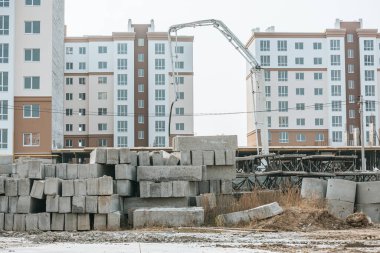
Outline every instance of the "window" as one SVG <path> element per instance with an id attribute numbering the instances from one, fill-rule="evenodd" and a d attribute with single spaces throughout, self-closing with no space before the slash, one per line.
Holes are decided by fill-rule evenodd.
<path id="1" fill-rule="evenodd" d="M 341 86 L 339 85 L 331 85 L 331 95 L 334 96 L 341 96 Z"/>
<path id="2" fill-rule="evenodd" d="M 31 104 L 33 105 L 23 105 L 23 118 L 40 118 L 40 105 L 36 104 Z"/>
<path id="3" fill-rule="evenodd" d="M 297 134 L 296 137 L 296 141 L 299 142 L 305 142 L 306 140 L 306 136 L 303 134 Z"/>
<path id="4" fill-rule="evenodd" d="M 39 6 L 41 4 L 41 0 L 25 0 L 25 5 L 30 6 Z"/>
<path id="5" fill-rule="evenodd" d="M 82 77 L 80 77 L 79 80 L 79 84 L 81 85 L 85 85 L 86 83 L 86 78 Z"/>
<path id="6" fill-rule="evenodd" d="M 117 50 L 118 54 L 127 54 L 128 44 L 126 43 L 118 43 L 117 46 Z"/>
<path id="7" fill-rule="evenodd" d="M 72 70 L 73 68 L 73 63 L 71 62 L 67 62 L 66 65 L 66 70 Z"/>
<path id="8" fill-rule="evenodd" d="M 161 89 L 159 90 L 155 90 L 155 100 L 157 101 L 161 101 L 165 100 L 165 90 Z"/>
<path id="9" fill-rule="evenodd" d="M 86 47 L 79 47 L 79 54 L 84 55 L 86 54 Z"/>
<path id="10" fill-rule="evenodd" d="M 349 103 L 351 103 L 351 104 L 356 102 L 356 100 L 355 95 L 349 95 Z"/>
<path id="11" fill-rule="evenodd" d="M 138 131 L 138 138 L 139 140 L 143 140 L 144 138 L 144 131 Z"/>
<path id="12" fill-rule="evenodd" d="M 373 51 L 374 49 L 374 44 L 373 40 L 364 40 L 364 50 L 367 51 Z"/>
<path id="13" fill-rule="evenodd" d="M 98 115 L 101 116 L 107 115 L 107 108 L 98 108 Z"/>
<path id="14" fill-rule="evenodd" d="M 314 80 L 322 80 L 322 73 L 314 73 Z"/>
<path id="15" fill-rule="evenodd" d="M 107 84 L 107 77 L 98 77 L 98 84 Z"/>
<path id="16" fill-rule="evenodd" d="M 98 69 L 107 69 L 107 62 L 101 61 L 99 62 L 98 63 Z"/>
<path id="17" fill-rule="evenodd" d="M 296 121 L 297 126 L 305 126 L 305 118 L 297 118 Z"/>
<path id="18" fill-rule="evenodd" d="M 354 50 L 352 49 L 348 49 L 347 54 L 349 59 L 350 58 L 354 58 Z"/>
<path id="19" fill-rule="evenodd" d="M 127 79 L 127 74 L 119 74 L 118 73 L 117 78 L 118 85 L 127 85 L 127 81 L 128 77 Z"/>
<path id="20" fill-rule="evenodd" d="M 8 120 L 8 100 L 0 100 L 0 120 Z"/>
<path id="21" fill-rule="evenodd" d="M 354 89 L 355 88 L 355 84 L 354 80 L 348 80 L 348 89 Z"/>
<path id="22" fill-rule="evenodd" d="M 79 93 L 79 100 L 86 100 L 86 93 Z"/>
<path id="23" fill-rule="evenodd" d="M 315 126 L 323 126 L 324 122 L 323 118 L 315 118 Z"/>
<path id="24" fill-rule="evenodd" d="M 353 34 L 347 34 L 347 41 L 348 43 L 352 43 L 353 41 Z"/>
<path id="25" fill-rule="evenodd" d="M 66 93 L 66 99 L 67 101 L 72 100 L 73 100 L 73 93 Z"/>
<path id="26" fill-rule="evenodd" d="M 304 63 L 304 58 L 302 57 L 296 57 L 295 60 L 295 64 L 298 65 L 303 65 Z"/>
<path id="27" fill-rule="evenodd" d="M 175 53 L 179 54 L 183 54 L 184 52 L 184 46 L 176 46 L 175 49 Z"/>
<path id="28" fill-rule="evenodd" d="M 288 86 L 278 86 L 278 96 L 281 97 L 287 97 L 288 95 Z"/>
<path id="29" fill-rule="evenodd" d="M 185 78 L 183 77 L 177 77 L 175 78 L 176 84 L 183 85 L 184 83 Z"/>
<path id="30" fill-rule="evenodd" d="M 40 88 L 40 77 L 36 76 L 31 76 L 27 77 L 24 77 L 24 89 L 31 90 L 39 90 Z"/>
<path id="31" fill-rule="evenodd" d="M 296 73 L 296 80 L 304 80 L 304 73 Z"/>
<path id="32" fill-rule="evenodd" d="M 330 40 L 330 50 L 340 50 L 340 40 Z"/>
<path id="33" fill-rule="evenodd" d="M 304 94 L 304 88 L 296 88 L 296 95 L 300 95 L 303 96 Z"/>
<path id="34" fill-rule="evenodd" d="M 176 93 L 177 99 L 182 100 L 184 99 L 184 92 L 178 92 Z"/>
<path id="35" fill-rule="evenodd" d="M 142 109 L 143 107 L 144 109 L 144 100 L 138 100 L 138 108 Z"/>
<path id="36" fill-rule="evenodd" d="M 165 132 L 165 121 L 155 121 L 155 131 L 158 132 Z"/>
<path id="37" fill-rule="evenodd" d="M 107 92 L 98 92 L 98 100 L 107 100 Z"/>
<path id="38" fill-rule="evenodd" d="M 143 53 L 139 53 L 138 56 L 138 62 L 144 62 L 144 54 Z"/>
<path id="39" fill-rule="evenodd" d="M 163 136 L 156 136 L 154 142 L 153 146 L 156 147 L 165 147 L 166 143 L 165 145 L 165 137 Z"/>
<path id="40" fill-rule="evenodd" d="M 265 55 L 261 55 L 263 56 L 260 56 L 261 66 L 270 66 L 270 56 Z"/>
<path id="41" fill-rule="evenodd" d="M 9 44 L 7 44 L 1 43 L 0 46 L 0 63 L 8 63 L 9 59 L 8 60 L 9 54 Z"/>
<path id="42" fill-rule="evenodd" d="M 314 88 L 314 95 L 319 96 L 323 95 L 323 88 Z"/>
<path id="43" fill-rule="evenodd" d="M 66 78 L 66 85 L 73 85 L 73 78 Z"/>
<path id="44" fill-rule="evenodd" d="M 107 47 L 105 46 L 98 46 L 98 53 L 101 54 L 106 54 L 107 52 Z"/>
<path id="45" fill-rule="evenodd" d="M 316 133 L 315 137 L 315 141 L 319 142 L 324 141 L 324 134 L 322 133 Z"/>
<path id="46" fill-rule="evenodd" d="M 260 51 L 270 51 L 270 41 L 268 40 L 261 40 L 260 43 Z"/>
<path id="47" fill-rule="evenodd" d="M 364 65 L 367 66 L 373 66 L 374 64 L 374 55 L 364 55 Z"/>
<path id="48" fill-rule="evenodd" d="M 323 110 L 323 104 L 321 103 L 315 103 L 314 106 L 316 111 L 321 110 Z"/>
<path id="49" fill-rule="evenodd" d="M 333 112 L 338 112 L 342 111 L 342 103 L 343 102 L 334 100 L 332 101 L 332 105 L 331 107 Z"/>
<path id="50" fill-rule="evenodd" d="M 277 42 L 277 47 L 278 51 L 287 51 L 287 41 L 285 40 L 280 40 L 278 41 Z"/>
<path id="51" fill-rule="evenodd" d="M 340 131 L 332 131 L 332 142 L 342 142 L 342 132 Z"/>
<path id="52" fill-rule="evenodd" d="M 178 62 L 175 62 L 175 68 L 178 69 L 184 69 L 184 62 L 182 61 Z"/>
<path id="53" fill-rule="evenodd" d="M 138 77 L 144 77 L 144 69 L 138 69 Z"/>
<path id="54" fill-rule="evenodd" d="M 8 72 L 0 72 L 0 92 L 4 92 L 8 91 Z"/>
<path id="55" fill-rule="evenodd" d="M 165 83 L 165 74 L 155 74 L 155 85 L 164 85 Z"/>
<path id="56" fill-rule="evenodd" d="M 280 132 L 279 135 L 279 143 L 288 143 L 289 141 L 288 136 L 288 132 Z"/>
<path id="57" fill-rule="evenodd" d="M 271 95 L 271 87 L 269 86 L 265 86 L 265 95 L 266 97 L 270 97 Z"/>
<path id="58" fill-rule="evenodd" d="M 85 70 L 86 68 L 86 63 L 84 62 L 80 62 L 79 65 L 79 70 Z"/>
<path id="59" fill-rule="evenodd" d="M 287 66 L 287 56 L 278 56 L 278 66 Z"/>
<path id="60" fill-rule="evenodd" d="M 144 115 L 140 115 L 142 114 L 138 115 L 138 124 L 144 124 Z"/>
<path id="61" fill-rule="evenodd" d="M 165 44 L 163 43 L 156 43 L 155 46 L 155 54 L 165 54 Z"/>
<path id="62" fill-rule="evenodd" d="M 303 103 L 296 103 L 296 110 L 305 110 L 305 104 Z"/>
<path id="63" fill-rule="evenodd" d="M 86 142 L 85 139 L 79 139 L 78 142 L 78 146 L 81 147 L 85 147 L 86 146 Z"/>
<path id="64" fill-rule="evenodd" d="M 288 101 L 279 101 L 278 104 L 279 104 L 279 108 L 278 111 L 281 112 L 287 112 L 288 110 Z"/>
<path id="65" fill-rule="evenodd" d="M 73 124 L 66 124 L 65 127 L 66 132 L 72 132 L 73 130 Z"/>
<path id="66" fill-rule="evenodd" d="M 161 70 L 165 69 L 165 59 L 155 59 L 155 69 L 157 70 Z"/>
<path id="67" fill-rule="evenodd" d="M 143 93 L 145 88 L 144 89 L 144 84 L 138 84 L 138 91 L 139 93 Z"/>
<path id="68" fill-rule="evenodd" d="M 376 80 L 374 79 L 375 73 L 374 75 L 374 70 L 365 70 L 365 81 L 372 81 Z"/>
<path id="69" fill-rule="evenodd" d="M 0 16 L 0 35 L 8 35 L 9 33 L 9 16 Z"/>
<path id="70" fill-rule="evenodd" d="M 271 101 L 266 101 L 266 111 L 271 111 Z"/>
<path id="71" fill-rule="evenodd" d="M 0 7 L 9 7 L 9 0 L 0 0 Z"/>
<path id="72" fill-rule="evenodd" d="M 124 136 L 118 136 L 117 139 L 117 146 L 120 147 L 128 147 L 128 137 Z"/>
<path id="73" fill-rule="evenodd" d="M 376 120 L 375 116 L 366 116 L 365 121 L 366 119 L 366 127 L 368 127 L 371 125 L 369 124 L 374 124 L 375 122 L 375 118 Z"/>
<path id="74" fill-rule="evenodd" d="M 340 81 L 341 79 L 341 71 L 339 70 L 331 70 L 331 81 Z"/>
<path id="75" fill-rule="evenodd" d="M 349 112 L 349 118 L 351 119 L 355 118 L 355 110 L 350 109 Z"/>
<path id="76" fill-rule="evenodd" d="M 332 55 L 330 56 L 331 64 L 331 65 L 336 66 L 340 66 L 340 55 Z"/>
<path id="77" fill-rule="evenodd" d="M 121 90 L 119 90 L 121 89 L 117 90 L 117 100 L 120 101 L 126 101 L 127 99 L 127 90 L 123 90 L 125 89 Z"/>
<path id="78" fill-rule="evenodd" d="M 156 105 L 155 108 L 155 115 L 156 117 L 160 117 L 165 116 L 165 106 L 163 105 Z M 176 115 L 184 115 L 183 112 L 184 112 L 184 108 L 176 108 Z"/>
<path id="79" fill-rule="evenodd" d="M 184 114 L 184 108 L 180 107 L 182 108 L 176 108 L 175 113 L 176 111 L 176 115 L 183 116 Z M 156 115 L 157 113 L 157 107 L 156 109 Z"/>
<path id="80" fill-rule="evenodd" d="M 40 144 L 40 134 L 38 133 L 23 133 L 23 146 L 30 147 L 35 146 L 39 146 Z"/>
<path id="81" fill-rule="evenodd" d="M 321 50 L 322 48 L 322 43 L 320 42 L 314 42 L 313 45 L 313 49 L 316 50 Z"/>
<path id="82" fill-rule="evenodd" d="M 40 21 L 25 21 L 25 30 L 24 30 L 26 34 L 40 34 Z M 69 54 L 67 50 L 69 48 L 66 48 L 66 54 Z M 71 55 L 72 53 L 72 47 L 71 49 Z M 8 21 L 8 26 L 9 24 L 9 19 Z M 9 33 L 9 30 L 8 31 Z"/>
<path id="83" fill-rule="evenodd" d="M 332 126 L 335 127 L 341 127 L 342 125 L 342 116 L 332 116 Z"/>
<path id="84" fill-rule="evenodd" d="M 98 131 L 107 131 L 107 124 L 105 123 L 98 123 Z"/>
<path id="85" fill-rule="evenodd" d="M 72 147 L 73 146 L 73 142 L 72 139 L 66 139 L 65 142 L 65 146 L 68 147 Z"/>
<path id="86" fill-rule="evenodd" d="M 288 127 L 288 117 L 286 117 L 280 116 L 279 119 L 279 127 Z"/>
<path id="87" fill-rule="evenodd" d="M 79 124 L 78 130 L 79 132 L 83 132 L 86 131 L 86 125 L 84 124 Z"/>
<path id="88" fill-rule="evenodd" d="M 288 81 L 288 71 L 278 71 L 278 81 Z"/>
<path id="89" fill-rule="evenodd" d="M 127 59 L 117 59 L 117 66 L 118 70 L 126 70 L 127 68 Z"/>
<path id="90" fill-rule="evenodd" d="M 375 85 L 365 85 L 365 96 L 375 96 Z"/>
<path id="91" fill-rule="evenodd" d="M 138 38 L 138 45 L 139 47 L 143 47 L 145 43 L 145 42 L 144 38 Z"/>
<path id="92" fill-rule="evenodd" d="M 128 125 L 127 123 L 129 122 L 125 121 L 117 121 L 117 131 L 120 132 L 127 132 L 128 130 Z"/>
<path id="93" fill-rule="evenodd" d="M 65 115 L 66 113 L 66 116 L 72 116 L 73 114 L 73 109 L 68 108 L 64 111 L 66 111 Z"/>
<path id="94" fill-rule="evenodd" d="M 368 111 L 375 111 L 375 102 L 377 101 L 367 101 L 369 100 L 365 101 L 365 110 Z"/>
<path id="95" fill-rule="evenodd" d="M 354 65 L 352 64 L 348 64 L 348 73 L 354 73 Z"/>
<path id="96" fill-rule="evenodd" d="M 101 147 L 107 147 L 108 146 L 107 143 L 107 139 L 99 139 L 98 142 L 98 146 Z"/>
<path id="97" fill-rule="evenodd" d="M 295 49 L 298 50 L 302 50 L 304 47 L 304 43 L 302 42 L 296 42 L 295 45 Z"/>
<path id="98" fill-rule="evenodd" d="M 185 126 L 184 123 L 176 123 L 176 130 L 179 131 L 184 131 L 185 130 Z"/>
<path id="99" fill-rule="evenodd" d="M 322 58 L 320 57 L 315 57 L 314 59 L 313 57 L 314 63 L 314 65 L 321 65 L 322 63 Z"/>
<path id="100" fill-rule="evenodd" d="M 270 127 L 272 126 L 272 122 L 271 117 L 267 117 L 267 126 Z"/>
<path id="101" fill-rule="evenodd" d="M 271 81 L 271 72 L 267 70 L 264 70 L 264 81 Z"/>
<path id="102" fill-rule="evenodd" d="M 40 61 L 40 49 L 25 49 L 25 55 L 24 60 L 28 62 L 33 61 Z"/>

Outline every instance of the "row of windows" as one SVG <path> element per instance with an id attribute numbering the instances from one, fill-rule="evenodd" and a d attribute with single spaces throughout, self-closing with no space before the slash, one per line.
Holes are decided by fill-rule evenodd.
<path id="1" fill-rule="evenodd" d="M 40 146 L 40 134 L 38 133 L 23 133 L 23 146 L 26 147 L 31 147 Z M 8 129 L 0 129 L 0 149 L 7 149 L 8 147 Z"/>
<path id="2" fill-rule="evenodd" d="M 331 90 L 331 96 L 342 96 L 342 89 L 341 85 L 332 85 L 330 86 Z M 375 85 L 365 85 L 365 96 L 375 96 Z M 288 95 L 288 86 L 278 86 L 278 96 L 281 97 L 287 97 Z M 265 96 L 267 97 L 271 97 L 272 95 L 272 87 L 270 86 L 265 86 Z M 299 96 L 304 96 L 305 94 L 305 88 L 296 88 L 296 95 Z M 323 88 L 314 88 L 314 95 L 319 96 L 323 95 Z"/>
<path id="3" fill-rule="evenodd" d="M 287 132 L 280 132 L 278 138 L 278 142 L 281 143 L 289 143 L 289 133 Z M 306 142 L 306 135 L 301 133 L 297 133 L 299 134 L 296 134 L 296 142 Z M 316 142 L 320 142 L 324 141 L 324 134 L 322 133 L 316 133 L 314 139 Z M 269 142 L 271 142 L 271 133 L 269 136 Z M 341 143 L 341 140 L 340 141 Z"/>
<path id="4" fill-rule="evenodd" d="M 128 65 L 127 63 L 127 59 L 117 59 L 117 69 L 120 70 L 126 70 Z M 108 67 L 108 62 L 104 61 L 99 61 L 98 64 L 98 69 L 107 69 Z M 66 70 L 73 70 L 74 68 L 74 63 L 72 62 L 66 62 Z M 80 69 L 78 70 L 86 70 L 86 63 L 84 62 L 79 62 L 78 68 Z"/>
<path id="5" fill-rule="evenodd" d="M 289 127 L 289 117 L 287 116 L 279 116 L 278 121 L 278 127 L 285 127 L 283 128 Z M 332 116 L 331 120 L 332 124 L 332 127 L 342 127 L 342 116 Z M 314 121 L 314 125 L 317 126 L 323 126 L 324 122 L 324 119 L 322 118 L 315 118 Z M 299 126 L 305 126 L 306 122 L 305 118 L 297 118 L 296 121 L 296 125 Z M 271 121 L 271 117 L 268 117 L 268 127 L 272 127 Z"/>
<path id="6" fill-rule="evenodd" d="M 376 111 L 376 101 L 369 100 L 365 100 L 365 111 L 372 112 L 372 111 Z M 278 101 L 278 109 L 276 109 L 280 112 L 288 112 L 289 110 L 288 101 Z M 337 112 L 342 111 L 342 101 L 332 101 L 331 105 L 331 109 L 333 112 Z M 315 111 L 319 111 L 323 110 L 324 106 L 322 103 L 316 103 L 312 106 L 307 106 L 309 107 L 313 107 Z M 296 103 L 296 110 L 305 110 L 305 107 L 306 108 L 304 103 Z M 266 111 L 272 111 L 272 102 L 270 101 L 266 101 Z M 354 95 L 350 95 L 349 98 L 349 103 L 354 103 L 356 102 L 355 97 Z M 355 112 L 353 111 L 350 117 L 350 118 L 354 118 L 355 116 Z"/>

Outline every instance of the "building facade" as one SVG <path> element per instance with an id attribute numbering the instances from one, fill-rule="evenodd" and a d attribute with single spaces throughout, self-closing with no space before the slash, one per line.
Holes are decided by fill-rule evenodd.
<path id="1" fill-rule="evenodd" d="M 64 0 L 22 0 L 18 1 L 0 0 L 0 155 L 13 155 L 17 156 L 32 155 L 38 155 L 42 156 L 51 154 L 51 149 L 63 148 L 63 101 L 62 97 L 63 91 L 64 37 Z"/>
<path id="2" fill-rule="evenodd" d="M 153 21 L 149 24 L 133 24 L 129 21 L 127 32 L 116 32 L 109 36 L 65 37 L 65 70 L 64 103 L 65 112 L 64 121 L 65 148 L 92 147 L 104 146 L 109 147 L 169 146 L 169 117 L 172 100 L 177 96 L 178 100 L 173 107 L 171 130 L 171 135 L 193 135 L 193 37 L 183 36 L 177 37 L 172 49 L 175 56 L 174 67 L 178 85 L 174 90 L 167 32 L 156 32 Z"/>
<path id="3" fill-rule="evenodd" d="M 291 33 L 275 32 L 273 27 L 269 28 L 264 32 L 254 30 L 247 46 L 264 68 L 262 79 L 263 85 L 259 93 L 255 93 L 256 101 L 260 101 L 259 95 L 264 102 L 253 105 L 251 82 L 247 76 L 247 107 L 249 112 L 255 111 L 255 116 L 261 120 L 254 125 L 253 114 L 248 115 L 248 146 L 256 146 L 256 141 L 260 142 L 260 132 L 264 125 L 268 130 L 269 146 L 330 146 L 335 147 L 360 145 L 360 105 L 363 106 L 363 121 L 366 145 L 379 145 L 379 102 L 380 36 L 377 29 L 362 29 L 362 21 L 345 22 L 337 19 L 334 29 L 327 29 L 321 33 Z M 362 95 L 362 104 L 359 100 Z"/>

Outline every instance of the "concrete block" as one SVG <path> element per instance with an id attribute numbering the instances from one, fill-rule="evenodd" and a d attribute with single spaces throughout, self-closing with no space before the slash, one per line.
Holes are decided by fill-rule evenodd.
<path id="1" fill-rule="evenodd" d="M 72 213 L 85 213 L 85 196 L 75 196 L 73 197 L 72 198 Z"/>
<path id="2" fill-rule="evenodd" d="M 86 187 L 87 195 L 94 196 L 99 195 L 99 179 L 97 178 L 91 178 L 86 180 Z"/>
<path id="3" fill-rule="evenodd" d="M 45 211 L 45 205 L 44 200 L 35 199 L 29 196 L 20 196 L 17 201 L 16 212 L 19 213 L 24 214 L 42 212 L 40 211 Z"/>
<path id="4" fill-rule="evenodd" d="M 236 170 L 234 166 L 206 166 L 207 173 L 206 171 L 207 180 L 232 180 L 236 178 Z"/>
<path id="5" fill-rule="evenodd" d="M 255 220 L 261 220 L 266 219 L 280 214 L 284 211 L 277 202 L 273 202 L 273 203 L 261 206 L 251 209 L 243 211 L 219 215 L 216 218 L 216 224 L 219 226 L 236 226 L 244 224 L 248 224 Z"/>
<path id="6" fill-rule="evenodd" d="M 0 165 L 5 165 L 12 164 L 13 162 L 13 156 L 11 155 L 0 155 Z"/>
<path id="7" fill-rule="evenodd" d="M 28 173 L 28 177 L 31 179 L 40 179 L 40 180 L 45 178 L 45 170 L 43 165 L 41 161 L 28 161 L 28 169 L 29 169 Z"/>
<path id="8" fill-rule="evenodd" d="M 103 148 L 97 148 L 91 152 L 90 155 L 90 164 L 106 164 L 107 162 L 107 149 Z"/>
<path id="9" fill-rule="evenodd" d="M 123 149 L 123 148 L 119 150 L 119 156 L 120 164 L 129 164 L 133 166 L 137 166 L 138 164 L 138 155 L 136 151 L 131 151 L 128 149 Z"/>
<path id="10" fill-rule="evenodd" d="M 228 150 L 225 150 L 226 165 L 231 165 L 236 166 L 236 153 L 235 155 L 236 151 L 235 150 L 231 150 L 227 149 Z"/>
<path id="11" fill-rule="evenodd" d="M 327 185 L 327 181 L 322 179 L 314 178 L 303 178 L 302 181 L 301 193 L 301 197 L 307 199 L 323 199 L 326 197 Z"/>
<path id="12" fill-rule="evenodd" d="M 56 195 L 61 195 L 62 191 L 62 180 L 58 178 L 46 178 L 44 186 L 44 194 L 47 195 L 55 196 Z"/>
<path id="13" fill-rule="evenodd" d="M 26 214 L 25 219 L 25 230 L 28 231 L 38 231 L 38 214 Z"/>
<path id="14" fill-rule="evenodd" d="M 20 164 L 16 164 L 16 174 L 17 174 L 19 178 L 28 178 L 29 176 L 29 167 L 28 163 L 18 163 Z"/>
<path id="15" fill-rule="evenodd" d="M 81 179 L 85 179 L 90 178 L 90 164 L 78 164 L 78 178 Z"/>
<path id="16" fill-rule="evenodd" d="M 115 165 L 115 179 L 117 180 L 121 179 L 124 180 L 128 180 L 137 181 L 137 167 L 135 166 L 130 165 L 126 164 Z"/>
<path id="17" fill-rule="evenodd" d="M 199 193 L 201 194 L 210 193 L 210 181 L 206 181 L 208 180 L 204 181 L 198 182 Z"/>
<path id="18" fill-rule="evenodd" d="M 11 213 L 17 213 L 17 207 L 18 201 L 18 197 L 9 197 L 8 200 L 8 212 Z"/>
<path id="19" fill-rule="evenodd" d="M 170 166 L 175 166 L 179 165 L 180 161 L 180 158 L 177 158 L 179 157 L 173 154 L 169 154 L 169 155 L 166 159 L 165 165 Z"/>
<path id="20" fill-rule="evenodd" d="M 107 230 L 109 231 L 113 231 L 120 230 L 121 213 L 119 212 L 113 212 L 115 213 L 111 213 L 107 214 Z"/>
<path id="21" fill-rule="evenodd" d="M 14 214 L 14 216 L 13 231 L 15 231 L 20 232 L 25 231 L 26 227 L 25 214 Z"/>
<path id="22" fill-rule="evenodd" d="M 188 166 L 192 164 L 191 161 L 191 154 L 190 150 L 185 150 L 187 151 L 181 151 L 180 154 L 180 164 L 183 166 Z"/>
<path id="23" fill-rule="evenodd" d="M 215 155 L 215 165 L 226 165 L 226 161 L 225 150 L 216 150 L 214 151 Z"/>
<path id="24" fill-rule="evenodd" d="M 13 168 L 12 164 L 9 164 L 5 165 L 0 165 L 0 174 L 8 175 L 12 174 L 12 168 Z"/>
<path id="25" fill-rule="evenodd" d="M 354 203 L 345 201 L 332 199 L 328 199 L 326 204 L 328 212 L 332 215 L 336 217 L 341 219 L 345 219 L 346 217 L 354 212 Z"/>
<path id="26" fill-rule="evenodd" d="M 59 197 L 59 213 L 71 213 L 71 197 Z"/>
<path id="27" fill-rule="evenodd" d="M 38 229 L 42 231 L 50 231 L 51 229 L 51 214 L 49 213 L 39 213 L 38 216 Z"/>
<path id="28" fill-rule="evenodd" d="M 172 196 L 175 197 L 183 197 L 194 196 L 196 195 L 191 188 L 191 182 L 187 181 L 173 181 L 172 184 L 173 189 L 172 190 Z M 195 183 L 194 181 L 193 183 Z"/>
<path id="29" fill-rule="evenodd" d="M 56 176 L 61 179 L 65 180 L 68 179 L 67 176 L 67 164 L 63 163 L 65 164 L 56 164 Z"/>
<path id="30" fill-rule="evenodd" d="M 119 164 L 119 150 L 117 149 L 112 148 L 108 148 L 107 151 L 107 163 L 108 165 L 112 165 Z"/>
<path id="31" fill-rule="evenodd" d="M 62 195 L 63 197 L 74 196 L 75 192 L 74 184 L 74 180 L 63 180 L 62 183 Z"/>
<path id="32" fill-rule="evenodd" d="M 3 231 L 4 229 L 4 222 L 5 222 L 4 218 L 5 214 L 4 213 L 0 213 L 0 231 Z"/>
<path id="33" fill-rule="evenodd" d="M 12 231 L 13 229 L 14 218 L 14 214 L 12 213 L 5 213 L 4 216 L 4 230 L 7 231 Z"/>
<path id="34" fill-rule="evenodd" d="M 0 177 L 0 195 L 6 194 L 5 193 L 5 179 L 7 178 L 3 177 Z"/>
<path id="35" fill-rule="evenodd" d="M 113 181 L 112 177 L 106 176 L 102 176 L 104 177 L 99 178 L 99 190 L 98 195 L 112 195 L 113 193 Z"/>
<path id="36" fill-rule="evenodd" d="M 98 211 L 98 196 L 85 196 L 85 203 L 86 213 L 97 213 Z"/>
<path id="37" fill-rule="evenodd" d="M 221 180 L 210 180 L 210 193 L 219 194 L 221 193 Z"/>
<path id="38" fill-rule="evenodd" d="M 357 183 L 356 194 L 356 203 L 361 204 L 371 204 L 380 203 L 380 198 L 379 194 L 380 190 L 380 182 L 378 181 L 373 181 L 371 182 L 361 182 Z"/>
<path id="39" fill-rule="evenodd" d="M 77 227 L 78 231 L 89 231 L 90 229 L 90 215 L 88 214 L 78 214 L 78 215 L 77 219 L 78 223 Z"/>
<path id="40" fill-rule="evenodd" d="M 65 219 L 65 214 L 53 213 L 52 212 L 52 216 L 51 229 L 53 231 L 64 231 Z"/>
<path id="41" fill-rule="evenodd" d="M 18 180 L 14 178 L 6 178 L 5 181 L 5 195 L 8 196 L 18 196 Z"/>
<path id="42" fill-rule="evenodd" d="M 157 182 L 162 181 L 202 181 L 202 166 L 139 166 L 137 169 L 137 181 L 153 181 Z"/>
<path id="43" fill-rule="evenodd" d="M 8 198 L 10 197 L 6 196 L 0 196 L 0 213 L 7 213 L 8 211 Z"/>
<path id="44" fill-rule="evenodd" d="M 19 179 L 18 180 L 18 195 L 21 196 L 29 196 L 30 194 L 32 182 L 30 179 L 26 178 L 21 178 Z"/>
<path id="45" fill-rule="evenodd" d="M 74 180 L 74 195 L 77 196 L 85 196 L 87 192 L 87 185 L 86 180 L 82 179 L 76 179 L 78 180 Z"/>
<path id="46" fill-rule="evenodd" d="M 356 212 L 362 212 L 371 218 L 371 221 L 374 223 L 380 223 L 380 203 L 375 203 L 377 204 L 357 204 L 356 207 Z"/>
<path id="47" fill-rule="evenodd" d="M 50 177 L 55 178 L 56 176 L 56 165 L 54 164 L 44 164 L 44 173 L 46 178 Z"/>
<path id="48" fill-rule="evenodd" d="M 201 194 L 200 196 L 196 196 L 196 206 L 199 207 L 203 207 L 205 211 L 206 210 L 211 210 L 215 208 L 216 208 L 217 204 L 216 203 L 216 198 L 215 194 L 211 193 L 206 193 L 208 194 Z"/>
<path id="49" fill-rule="evenodd" d="M 65 231 L 77 231 L 78 219 L 78 215 L 76 214 L 67 213 L 69 214 L 65 214 L 65 219 L 64 217 L 65 225 Z"/>
<path id="50" fill-rule="evenodd" d="M 49 195 L 46 198 L 46 212 L 53 213 L 58 213 L 59 211 L 59 200 L 60 196 L 56 195 L 55 196 Z"/>
<path id="51" fill-rule="evenodd" d="M 189 205 L 189 198 L 185 197 L 181 197 L 183 198 L 124 198 L 123 201 L 124 210 L 127 210 L 132 208 L 155 207 L 184 207 L 188 207 Z"/>
<path id="52" fill-rule="evenodd" d="M 135 195 L 134 184 L 132 181 L 128 180 L 116 180 L 117 185 L 117 189 L 116 193 L 121 196 L 126 196 L 130 197 Z"/>
<path id="53" fill-rule="evenodd" d="M 35 180 L 33 183 L 33 184 L 30 196 L 37 199 L 44 199 L 45 197 L 44 193 L 44 189 L 45 181 L 41 180 Z"/>
<path id="54" fill-rule="evenodd" d="M 232 180 L 221 180 L 220 182 L 221 184 L 220 189 L 220 193 L 223 194 L 231 194 L 233 193 Z"/>
<path id="55" fill-rule="evenodd" d="M 159 151 L 152 151 L 154 152 L 150 152 L 151 165 L 152 164 L 154 166 L 162 166 L 166 163 L 164 163 L 163 153 L 162 153 Z"/>
<path id="56" fill-rule="evenodd" d="M 139 166 L 150 166 L 150 161 L 149 152 L 147 151 L 142 151 L 138 152 L 138 160 Z"/>
<path id="57" fill-rule="evenodd" d="M 89 164 L 89 177 L 87 178 L 97 178 L 101 177 L 105 175 L 106 167 L 105 165 L 97 164 Z"/>
<path id="58" fill-rule="evenodd" d="M 200 150 L 192 150 L 191 153 L 191 157 L 192 165 L 197 166 L 203 165 L 203 152 Z"/>
<path id="59" fill-rule="evenodd" d="M 172 197 L 173 193 L 172 188 L 172 182 L 159 182 L 157 183 L 149 181 L 141 181 L 140 184 L 140 198 L 161 198 Z"/>
<path id="60" fill-rule="evenodd" d="M 67 179 L 77 179 L 78 177 L 78 164 L 68 164 L 67 167 Z"/>
<path id="61" fill-rule="evenodd" d="M 203 225 L 204 221 L 204 212 L 203 208 L 195 207 L 189 208 L 148 208 L 136 209 L 133 213 L 133 228 L 150 227 L 173 227 L 188 226 L 190 227 Z"/>
<path id="62" fill-rule="evenodd" d="M 356 182 L 348 181 L 349 180 L 335 179 L 329 179 L 327 184 L 327 188 L 326 199 L 335 200 L 339 200 L 347 202 L 351 202 L 353 203 L 355 202 L 356 190 Z"/>
<path id="63" fill-rule="evenodd" d="M 194 150 L 236 150 L 238 147 L 237 135 L 230 136 L 224 135 L 222 136 L 178 136 L 174 137 L 173 142 L 173 151 Z"/>
<path id="64" fill-rule="evenodd" d="M 119 196 L 117 195 L 112 195 L 110 196 L 99 196 L 98 199 L 98 212 L 102 214 L 106 214 L 114 212 L 119 211 L 120 207 Z"/>
<path id="65" fill-rule="evenodd" d="M 215 164 L 215 155 L 214 151 L 202 151 L 203 159 L 203 165 L 211 165 L 211 166 Z"/>
<path id="66" fill-rule="evenodd" d="M 100 231 L 108 229 L 107 228 L 107 215 L 105 214 L 95 214 L 94 217 L 94 230 L 100 230 Z"/>

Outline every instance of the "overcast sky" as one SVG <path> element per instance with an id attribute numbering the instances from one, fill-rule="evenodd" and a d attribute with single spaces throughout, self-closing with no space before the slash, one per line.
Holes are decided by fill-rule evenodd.
<path id="1" fill-rule="evenodd" d="M 315 1 L 305 0 L 190 0 L 98 0 L 66 0 L 66 19 L 68 36 L 95 35 L 109 35 L 114 31 L 126 31 L 129 18 L 135 23 L 149 23 L 151 19 L 155 20 L 156 31 L 167 31 L 169 26 L 175 24 L 213 18 L 222 20 L 237 36 L 244 44 L 248 41 L 252 28 L 259 27 L 263 30 L 272 25 L 276 27 L 276 31 L 289 32 L 322 32 L 326 28 L 333 28 L 336 18 L 350 21 L 363 18 L 364 28 L 380 28 L 380 0 L 321 0 Z M 194 108 L 196 113 L 242 112 L 242 114 L 219 116 L 209 116 L 195 117 L 195 135 L 235 134 L 239 136 L 239 146 L 245 146 L 247 130 L 246 115 L 245 61 L 218 31 L 210 27 L 204 27 L 195 29 L 190 28 L 182 30 L 178 34 L 195 35 L 194 48 Z"/>

